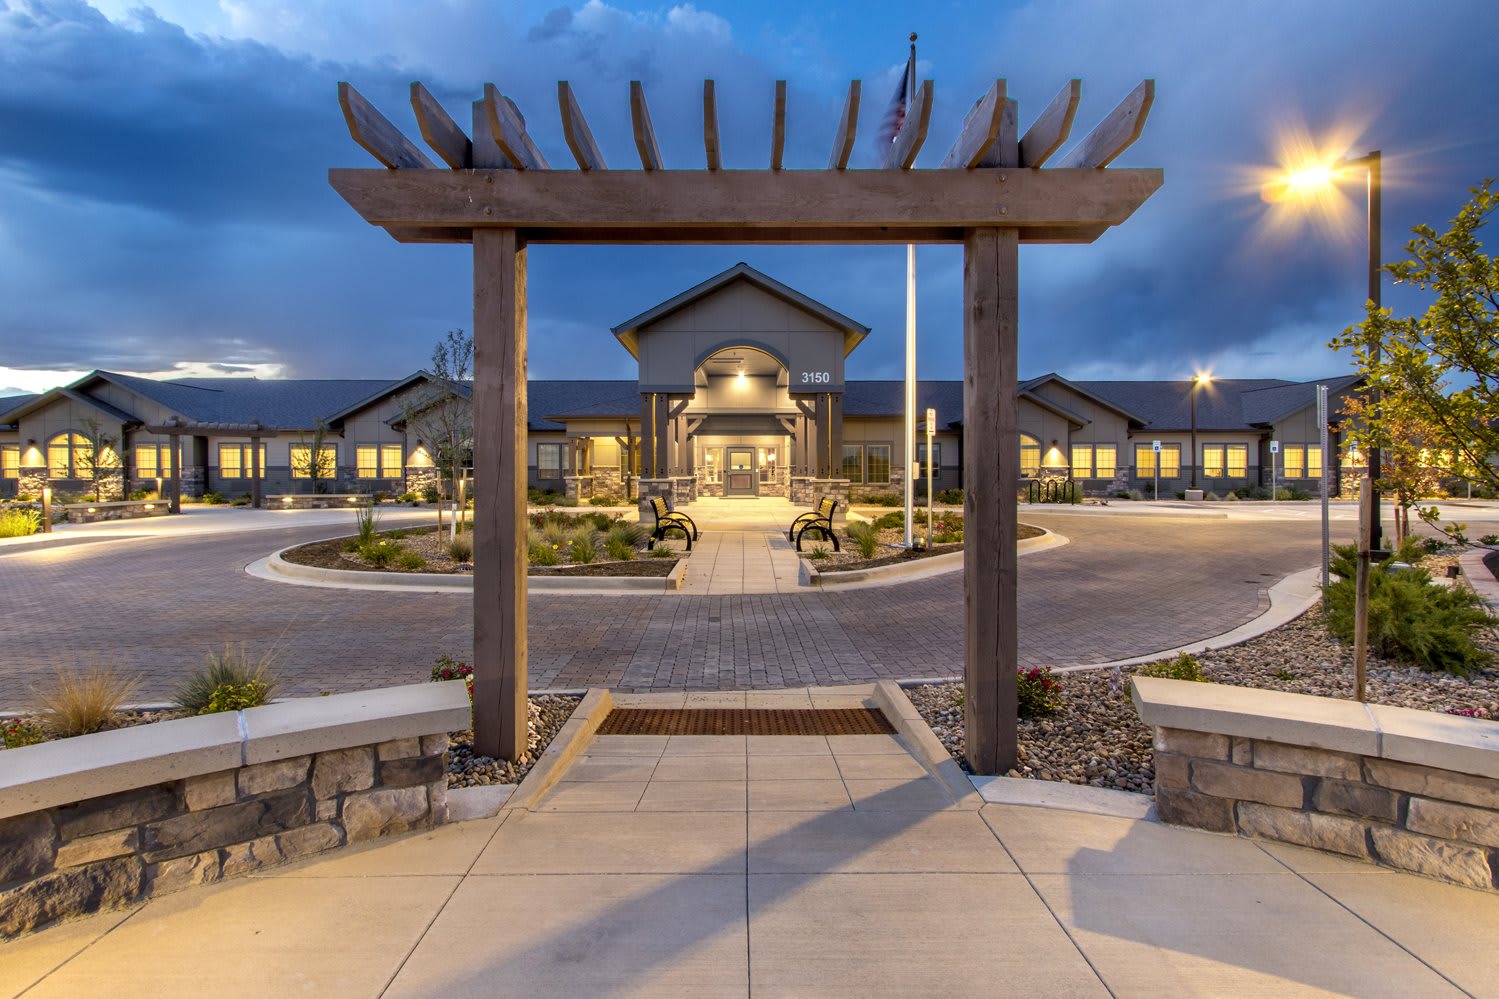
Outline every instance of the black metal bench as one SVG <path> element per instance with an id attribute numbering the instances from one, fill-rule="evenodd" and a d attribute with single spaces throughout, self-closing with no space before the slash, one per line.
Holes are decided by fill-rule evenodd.
<path id="1" fill-rule="evenodd" d="M 819 499 L 816 510 L 800 514 L 793 522 L 787 533 L 788 540 L 794 541 L 797 550 L 802 551 L 802 537 L 810 531 L 832 542 L 835 552 L 842 550 L 832 522 L 838 502 L 834 497 L 825 496 Z"/>
<path id="2" fill-rule="evenodd" d="M 670 510 L 666 501 L 660 497 L 651 497 L 650 504 L 656 521 L 648 541 L 648 550 L 653 549 L 656 542 L 665 539 L 667 531 L 674 529 L 681 531 L 687 542 L 687 551 L 691 551 L 693 541 L 699 537 L 700 533 L 691 518 L 684 514 Z"/>

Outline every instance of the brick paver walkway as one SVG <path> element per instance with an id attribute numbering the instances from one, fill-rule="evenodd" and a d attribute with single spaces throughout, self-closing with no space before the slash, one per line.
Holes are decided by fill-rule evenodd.
<path id="1" fill-rule="evenodd" d="M 421 680 L 436 655 L 469 656 L 471 603 L 467 594 L 413 594 L 305 588 L 255 579 L 241 570 L 274 549 L 330 534 L 327 525 L 227 534 L 89 542 L 37 549 L 0 548 L 0 709 L 25 703 L 28 689 L 62 667 L 99 661 L 142 676 L 141 698 L 163 699 L 212 647 L 244 642 L 252 651 L 274 647 L 285 694 L 354 689 Z M 845 592 L 747 595 L 538 596 L 529 607 L 532 687 L 614 686 L 627 689 L 780 687 L 955 674 L 961 670 L 963 602 L 960 573 L 921 581 Z M 1052 516 L 1027 513 L 1027 520 L 1060 530 L 1073 544 L 1021 558 L 1020 632 L 1024 662 L 1066 664 L 1104 661 L 1181 645 L 1240 625 L 1263 610 L 1266 588 L 1284 575 L 1316 563 L 1316 523 L 1273 523 L 1152 516 Z"/>

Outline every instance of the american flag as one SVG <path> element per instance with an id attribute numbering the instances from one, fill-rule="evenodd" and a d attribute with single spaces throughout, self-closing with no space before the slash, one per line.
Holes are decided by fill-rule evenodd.
<path id="1" fill-rule="evenodd" d="M 876 138 L 876 147 L 881 156 L 886 153 L 900 131 L 906 116 L 910 85 L 915 73 L 915 53 L 913 45 L 907 64 L 879 127 Z"/>

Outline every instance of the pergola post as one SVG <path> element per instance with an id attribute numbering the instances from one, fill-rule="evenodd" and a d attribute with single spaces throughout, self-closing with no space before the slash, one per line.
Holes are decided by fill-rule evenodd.
<path id="1" fill-rule="evenodd" d="M 169 438 L 171 445 L 173 464 L 172 468 L 173 474 L 170 479 L 170 513 L 175 514 L 181 514 L 181 482 L 183 457 L 181 449 L 181 435 L 177 433 L 170 433 Z"/>
<path id="2" fill-rule="evenodd" d="M 1018 664 L 1016 492 L 1019 480 L 1017 320 L 1018 232 L 1015 228 L 975 228 L 964 232 L 964 461 L 965 725 L 967 758 L 975 774 L 1002 774 L 1014 767 L 1018 758 L 1017 668 Z"/>
<path id="3" fill-rule="evenodd" d="M 527 440 L 526 251 L 515 229 L 497 228 L 474 231 L 474 474 L 476 493 L 481 499 L 474 516 L 474 734 L 476 754 L 517 761 L 528 752 L 527 642 L 526 447 Z"/>

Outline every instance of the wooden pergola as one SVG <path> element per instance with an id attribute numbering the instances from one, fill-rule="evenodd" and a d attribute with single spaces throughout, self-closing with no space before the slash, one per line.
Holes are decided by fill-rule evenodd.
<path id="1" fill-rule="evenodd" d="M 629 105 L 640 168 L 609 170 L 568 82 L 556 85 L 563 130 L 577 169 L 553 169 L 530 136 L 519 108 L 490 83 L 473 105 L 470 137 L 419 82 L 411 85 L 411 103 L 422 137 L 444 164 L 440 167 L 346 82 L 338 95 L 351 134 L 385 169 L 330 169 L 330 184 L 364 219 L 403 243 L 473 243 L 475 482 L 482 503 L 475 516 L 474 644 L 476 752 L 512 760 L 527 752 L 526 319 L 527 247 L 532 244 L 862 244 L 961 243 L 964 248 L 965 717 L 968 760 L 976 773 L 1003 773 L 1017 761 L 1017 633 L 1016 492 L 1020 474 L 1017 418 L 1018 248 L 1021 243 L 1088 243 L 1127 219 L 1163 183 L 1160 169 L 1104 170 L 1140 134 L 1154 97 L 1153 81 L 1144 81 L 1063 156 L 1080 95 L 1080 80 L 1071 80 L 1022 135 L 1004 80 L 997 80 L 970 110 L 938 169 L 913 169 L 930 121 L 934 84 L 922 82 L 881 169 L 848 169 L 860 103 L 860 81 L 851 82 L 826 169 L 786 169 L 783 160 L 787 106 L 785 81 L 776 83 L 766 170 L 730 170 L 723 167 L 714 80 L 703 87 L 704 169 L 668 169 L 662 158 L 641 83 L 631 83 Z"/>

